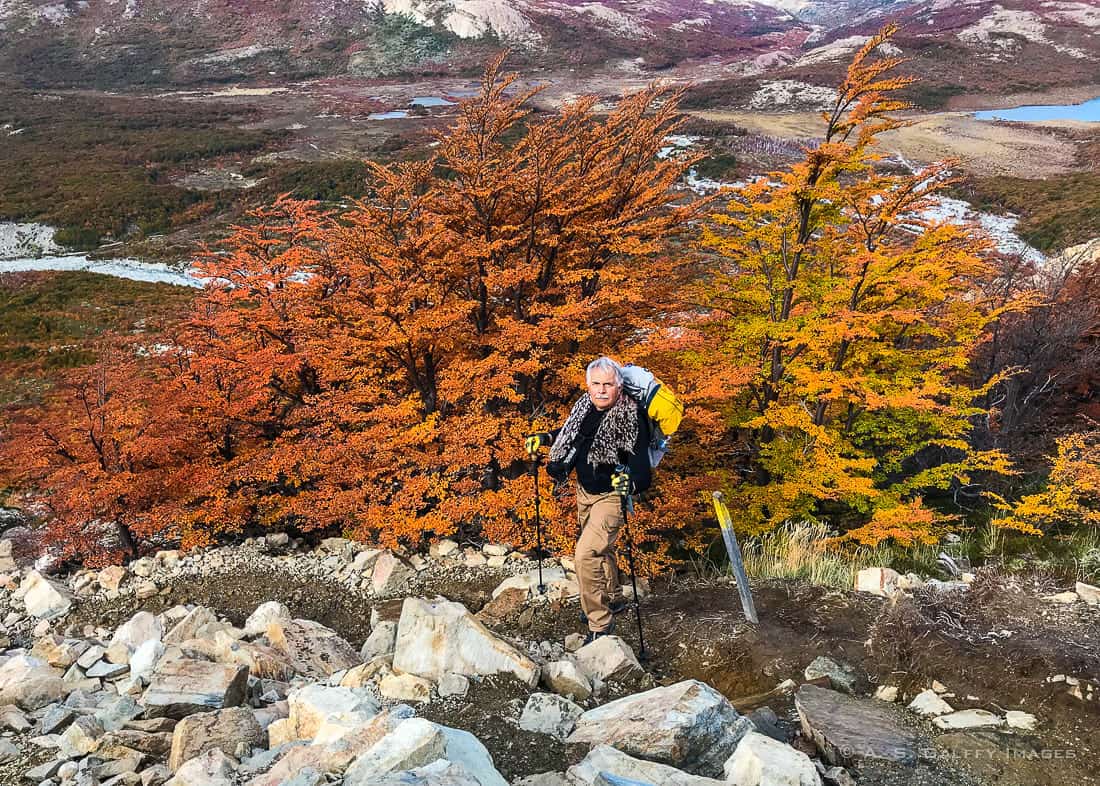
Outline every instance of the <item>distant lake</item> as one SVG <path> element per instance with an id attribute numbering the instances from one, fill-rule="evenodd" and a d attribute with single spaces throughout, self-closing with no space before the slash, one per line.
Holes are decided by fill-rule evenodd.
<path id="1" fill-rule="evenodd" d="M 981 111 L 975 113 L 976 118 L 984 120 L 1002 120 L 1026 122 L 1035 122 L 1053 120 L 1067 120 L 1091 122 L 1100 122 L 1100 97 L 1080 104 L 1064 105 L 1047 105 L 1023 106 L 1010 109 L 1004 109 Z"/>

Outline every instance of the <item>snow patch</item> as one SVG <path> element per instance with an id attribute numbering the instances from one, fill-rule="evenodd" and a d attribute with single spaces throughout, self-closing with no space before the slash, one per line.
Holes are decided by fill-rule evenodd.
<path id="1" fill-rule="evenodd" d="M 50 254 L 56 254 L 65 250 L 54 242 L 55 229 L 49 226 L 33 223 L 0 222 L 0 260 L 6 260 L 27 257 L 35 258 Z"/>
<path id="2" fill-rule="evenodd" d="M 771 109 L 779 107 L 806 106 L 816 109 L 827 109 L 835 103 L 837 95 L 833 88 L 813 85 L 795 80 L 781 80 L 765 83 L 753 94 L 749 101 L 749 109 Z"/>
<path id="3" fill-rule="evenodd" d="M 64 256 L 48 256 L 32 259 L 20 259 L 0 261 L 0 273 L 34 271 L 84 271 L 132 280 L 154 283 L 164 283 L 179 286 L 204 287 L 204 280 L 192 275 L 190 270 L 179 270 L 162 263 L 145 263 L 132 259 L 92 260 L 82 255 L 68 255 Z"/>
<path id="4" fill-rule="evenodd" d="M 1017 255 L 1026 261 L 1039 264 L 1047 260 L 1044 254 L 1028 244 L 1016 234 L 1015 229 L 1019 219 L 1014 216 L 1004 216 L 975 211 L 967 201 L 940 196 L 934 198 L 936 204 L 922 212 L 922 217 L 926 220 L 960 225 L 977 222 L 993 241 L 998 251 L 1008 255 Z"/>
<path id="5" fill-rule="evenodd" d="M 827 44 L 812 49 L 799 58 L 796 65 L 800 66 L 848 58 L 853 53 L 862 47 L 870 40 L 869 36 L 855 35 L 833 41 Z M 900 55 L 903 51 L 893 44 L 887 42 L 880 45 L 876 50 L 878 54 L 891 57 Z"/>

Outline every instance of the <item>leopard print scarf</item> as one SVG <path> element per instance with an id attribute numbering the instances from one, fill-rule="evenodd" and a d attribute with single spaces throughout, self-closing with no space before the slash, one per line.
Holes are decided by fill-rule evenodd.
<path id="1" fill-rule="evenodd" d="M 600 422 L 588 453 L 588 463 L 594 467 L 601 465 L 617 465 L 620 461 L 620 450 L 632 455 L 638 436 L 639 428 L 637 403 L 623 391 L 618 400 L 606 413 Z M 550 461 L 567 462 L 572 461 L 581 424 L 594 405 L 589 395 L 585 393 L 575 404 L 550 450 Z"/>

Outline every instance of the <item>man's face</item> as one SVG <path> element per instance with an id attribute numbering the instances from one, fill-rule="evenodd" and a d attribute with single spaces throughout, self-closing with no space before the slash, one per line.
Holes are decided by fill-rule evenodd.
<path id="1" fill-rule="evenodd" d="M 612 406 L 618 399 L 621 392 L 621 387 L 616 381 L 613 370 L 595 369 L 588 374 L 587 388 L 590 396 L 597 409 L 605 410 Z"/>

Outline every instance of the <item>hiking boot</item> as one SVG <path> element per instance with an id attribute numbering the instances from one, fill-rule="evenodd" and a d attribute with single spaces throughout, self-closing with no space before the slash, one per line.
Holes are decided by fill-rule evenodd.
<path id="1" fill-rule="evenodd" d="M 624 598 L 619 598 L 609 603 L 609 610 L 612 615 L 617 615 L 627 610 L 630 606 L 630 601 Z M 580 620 L 582 624 L 587 624 L 588 620 L 587 615 L 582 611 L 580 614 Z"/>
<path id="2" fill-rule="evenodd" d="M 596 639 L 612 635 L 612 631 L 609 627 L 607 630 L 601 631 L 589 631 L 585 637 L 584 641 L 584 645 L 587 645 L 595 641 Z"/>

